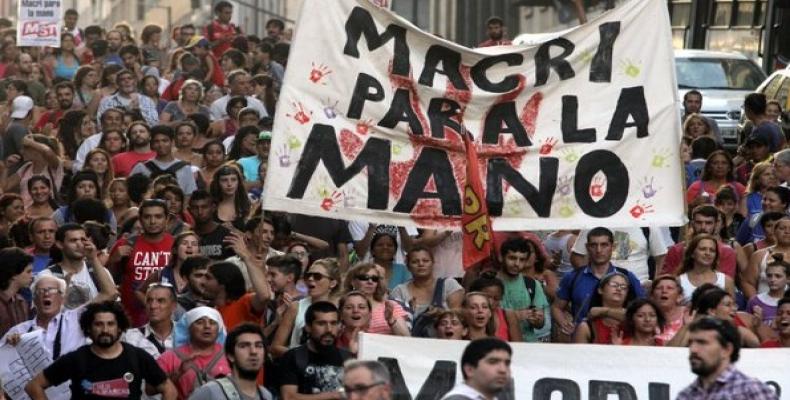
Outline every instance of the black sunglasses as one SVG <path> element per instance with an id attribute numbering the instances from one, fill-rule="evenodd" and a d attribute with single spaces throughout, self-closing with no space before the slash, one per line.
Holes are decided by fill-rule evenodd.
<path id="1" fill-rule="evenodd" d="M 380 280 L 382 278 L 376 275 L 370 275 L 360 274 L 355 276 L 355 279 L 362 281 L 368 281 L 378 283 Z"/>

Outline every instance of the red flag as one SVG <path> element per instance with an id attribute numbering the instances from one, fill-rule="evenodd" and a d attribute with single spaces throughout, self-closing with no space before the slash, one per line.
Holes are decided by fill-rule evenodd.
<path id="1" fill-rule="evenodd" d="M 474 142 L 464 129 L 462 134 L 466 151 L 466 181 L 464 187 L 464 198 L 461 222 L 463 234 L 463 265 L 465 270 L 489 257 L 493 248 L 493 231 L 491 227 L 491 220 L 488 214 L 479 168 L 477 153 Z"/>

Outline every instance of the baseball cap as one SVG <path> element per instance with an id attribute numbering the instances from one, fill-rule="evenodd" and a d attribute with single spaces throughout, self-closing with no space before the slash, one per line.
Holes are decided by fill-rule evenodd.
<path id="1" fill-rule="evenodd" d="M 12 107 L 11 118 L 17 119 L 21 119 L 25 118 L 34 107 L 34 103 L 31 97 L 25 96 L 19 96 L 14 99 L 12 103 Z"/>
<path id="2" fill-rule="evenodd" d="M 272 138 L 272 132 L 267 130 L 264 130 L 260 132 L 258 138 L 259 141 L 271 140 Z"/>
<path id="3" fill-rule="evenodd" d="M 191 37 L 187 44 L 185 45 L 185 49 L 189 49 L 199 45 L 205 47 L 209 47 L 209 43 L 207 39 L 203 36 L 199 35 L 194 35 L 196 36 Z"/>

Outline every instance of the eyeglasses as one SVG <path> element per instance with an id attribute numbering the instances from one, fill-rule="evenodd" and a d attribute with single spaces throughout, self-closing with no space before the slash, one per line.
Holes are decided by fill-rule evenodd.
<path id="1" fill-rule="evenodd" d="M 309 272 L 304 274 L 304 279 L 307 280 L 311 280 L 319 281 L 325 278 L 332 278 L 328 276 L 317 272 Z"/>
<path id="2" fill-rule="evenodd" d="M 343 387 L 345 393 L 347 398 L 354 393 L 358 393 L 363 396 L 366 392 L 375 387 L 385 384 L 385 382 L 378 381 L 368 385 L 360 385 L 352 387 L 346 386 Z"/>
<path id="3" fill-rule="evenodd" d="M 360 281 L 365 281 L 378 283 L 380 280 L 382 278 L 376 275 L 369 275 L 359 274 L 361 275 L 356 275 L 355 278 L 356 279 Z"/>
<path id="4" fill-rule="evenodd" d="M 52 293 L 62 294 L 62 292 L 59 288 L 53 287 L 42 287 L 36 289 L 35 292 L 37 295 L 41 295 L 44 296 L 49 294 Z"/>
<path id="5" fill-rule="evenodd" d="M 610 281 L 606 284 L 610 287 L 614 289 L 627 290 L 629 286 L 628 285 L 628 284 L 619 283 L 612 281 Z"/>

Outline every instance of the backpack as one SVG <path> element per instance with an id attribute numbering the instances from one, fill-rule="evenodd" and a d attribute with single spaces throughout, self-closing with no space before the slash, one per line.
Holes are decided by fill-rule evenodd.
<path id="1" fill-rule="evenodd" d="M 144 163 L 146 168 L 151 172 L 149 176 L 152 181 L 159 176 L 164 175 L 170 175 L 177 179 L 176 174 L 178 170 L 190 164 L 186 162 L 179 160 L 167 168 L 162 170 L 153 160 L 149 160 Z"/>
<path id="2" fill-rule="evenodd" d="M 195 363 L 188 356 L 175 348 L 173 350 L 174 354 L 178 357 L 182 364 L 180 369 L 184 371 L 183 373 L 178 375 L 176 381 L 178 381 L 186 370 L 191 370 L 195 372 L 196 376 L 193 386 L 193 390 L 198 388 L 208 382 L 213 380 L 217 377 L 210 376 L 211 370 L 226 356 L 223 350 L 218 351 L 209 362 L 204 369 L 199 369 Z M 183 368 L 185 364 L 187 368 Z"/>
<path id="3" fill-rule="evenodd" d="M 535 301 L 537 281 L 535 279 L 525 276 L 523 276 L 523 278 L 526 288 L 528 292 L 530 301 L 530 305 L 534 307 L 535 305 Z"/>
<path id="4" fill-rule="evenodd" d="M 90 263 L 86 261 L 85 264 L 91 279 L 98 292 L 102 292 L 102 287 L 99 280 L 96 275 L 95 267 Z M 54 276 L 65 280 L 65 274 L 60 264 L 59 263 L 51 265 L 47 268 L 52 274 Z"/>
<path id="5" fill-rule="evenodd" d="M 432 300 L 428 310 L 419 315 L 413 322 L 412 333 L 412 337 L 421 337 L 428 338 L 433 337 L 434 329 L 435 315 L 430 308 L 443 308 L 444 290 L 444 286 L 445 278 L 437 278 Z"/>

